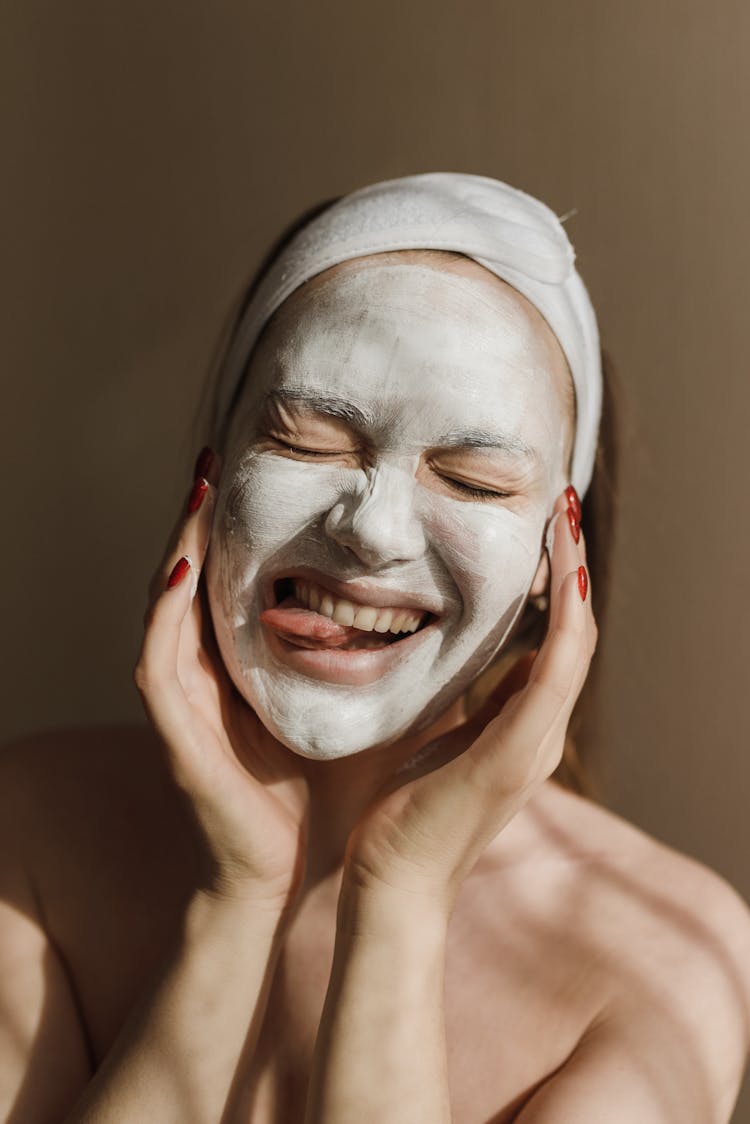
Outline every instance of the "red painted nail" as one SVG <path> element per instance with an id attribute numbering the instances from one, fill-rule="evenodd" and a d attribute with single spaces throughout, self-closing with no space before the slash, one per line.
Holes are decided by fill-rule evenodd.
<path id="1" fill-rule="evenodd" d="M 185 555 L 177 561 L 170 574 L 167 583 L 167 588 L 170 589 L 178 585 L 184 578 L 191 568 L 190 561 Z"/>
<path id="2" fill-rule="evenodd" d="M 582 564 L 578 569 L 578 585 L 579 591 L 582 601 L 585 601 L 588 588 L 588 577 L 586 569 Z"/>
<path id="3" fill-rule="evenodd" d="M 580 527 L 572 507 L 568 507 L 566 513 L 570 530 L 576 544 L 579 542 L 580 536 Z"/>
<path id="4" fill-rule="evenodd" d="M 193 514 L 199 509 L 202 503 L 209 486 L 207 480 L 201 477 L 195 481 L 188 500 L 187 509 L 187 514 Z"/>
<path id="5" fill-rule="evenodd" d="M 582 515 L 582 510 L 581 503 L 574 485 L 570 484 L 565 491 L 566 498 L 575 515 L 576 520 L 580 523 Z"/>
<path id="6" fill-rule="evenodd" d="M 213 451 L 210 447 L 206 446 L 199 453 L 195 464 L 194 473 L 194 478 L 204 477 L 208 477 L 212 466 L 215 460 L 215 455 Z"/>

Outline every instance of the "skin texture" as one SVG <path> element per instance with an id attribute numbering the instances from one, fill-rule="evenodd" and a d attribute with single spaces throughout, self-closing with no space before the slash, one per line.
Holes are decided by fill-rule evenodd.
<path id="1" fill-rule="evenodd" d="M 333 267 L 293 294 L 277 313 L 253 355 L 229 437 L 207 571 L 210 607 L 223 660 L 236 686 L 275 737 L 297 753 L 318 760 L 340 758 L 424 729 L 446 711 L 505 644 L 532 588 L 538 589 L 546 574 L 544 536 L 556 495 L 564 488 L 570 427 L 563 388 L 570 379 L 560 347 L 539 313 L 520 294 L 472 261 L 435 265 L 380 254 Z M 428 632 L 391 651 L 386 669 L 331 672 L 319 653 L 285 652 L 259 620 L 274 578 L 307 571 L 357 585 L 358 601 L 368 603 L 367 588 L 375 588 L 387 604 L 422 606 L 440 617 Z M 333 417 L 305 401 L 311 395 L 347 403 L 363 414 L 362 422 Z M 467 431 L 481 431 L 486 441 L 508 439 L 510 448 L 470 447 Z M 376 663 L 369 655 L 347 665 Z M 522 457 L 514 448 L 524 445 L 532 452 Z"/>

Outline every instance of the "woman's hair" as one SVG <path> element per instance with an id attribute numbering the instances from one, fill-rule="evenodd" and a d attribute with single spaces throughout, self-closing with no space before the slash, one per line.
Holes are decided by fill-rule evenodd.
<path id="1" fill-rule="evenodd" d="M 593 610 L 599 633 L 598 646 L 586 680 L 573 711 L 566 736 L 562 759 L 553 776 L 562 786 L 590 797 L 598 797 L 597 787 L 585 764 L 593 757 L 592 745 L 596 734 L 599 659 L 604 631 L 615 533 L 619 452 L 617 438 L 621 393 L 614 365 L 609 354 L 602 349 L 603 393 L 601 420 L 592 479 L 582 502 L 582 526 L 584 530 Z M 218 409 L 219 377 L 236 331 L 266 272 L 299 230 L 337 201 L 338 196 L 312 206 L 285 228 L 269 249 L 225 322 L 214 352 L 199 409 L 201 420 L 207 413 L 211 444 L 218 450 L 223 449 L 229 423 L 243 382 L 241 378 L 230 407 L 222 416 Z M 493 663 L 469 687 L 466 698 L 470 715 L 478 708 L 513 664 L 526 652 L 538 649 L 547 630 L 548 611 L 541 611 L 529 600 L 509 643 Z M 416 252 L 437 259 L 467 256 L 450 251 L 425 249 Z M 201 428 L 205 433 L 205 421 L 200 421 Z"/>

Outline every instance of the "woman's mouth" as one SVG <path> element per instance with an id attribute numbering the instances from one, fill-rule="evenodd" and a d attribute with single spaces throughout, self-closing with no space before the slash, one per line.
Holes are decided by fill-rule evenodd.
<path id="1" fill-rule="evenodd" d="M 394 669 L 432 634 L 440 618 L 433 613 L 413 607 L 373 605 L 340 597 L 308 576 L 278 579 L 273 586 L 274 605 L 260 613 L 260 620 L 265 627 L 270 650 L 280 662 L 307 677 L 341 685 L 362 686 L 373 683 Z M 382 588 L 377 600 L 385 599 Z"/>
<path id="2" fill-rule="evenodd" d="M 434 614 L 416 609 L 396 606 L 380 607 L 352 601 L 336 595 L 313 580 L 300 578 L 278 579 L 274 584 L 275 606 L 260 614 L 261 621 L 291 643 L 310 649 L 349 651 L 381 649 L 396 644 L 419 630 L 435 619 Z"/>

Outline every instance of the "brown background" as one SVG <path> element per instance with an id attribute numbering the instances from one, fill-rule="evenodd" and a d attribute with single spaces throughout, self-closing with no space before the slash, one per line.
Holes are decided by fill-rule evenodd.
<path id="1" fill-rule="evenodd" d="M 559 214 L 578 209 L 567 225 L 599 314 L 603 337 L 619 364 L 627 399 L 621 517 L 610 628 L 600 647 L 604 678 L 599 758 L 609 805 L 660 838 L 710 864 L 750 898 L 747 821 L 750 764 L 747 456 L 750 410 L 747 351 L 750 167 L 748 144 L 750 8 L 746 0 L 526 0 L 522 3 L 318 0 L 312 3 L 58 3 L 23 0 L 4 12 L 5 168 L 7 239 L 2 339 L 6 362 L 3 396 L 3 737 L 70 723 L 141 717 L 129 673 L 138 644 L 145 583 L 183 495 L 199 435 L 192 426 L 196 402 L 222 323 L 262 250 L 292 216 L 313 202 L 377 179 L 426 170 L 464 170 L 497 176 L 544 198 Z M 750 1094 L 734 1118 L 750 1120 Z"/>

